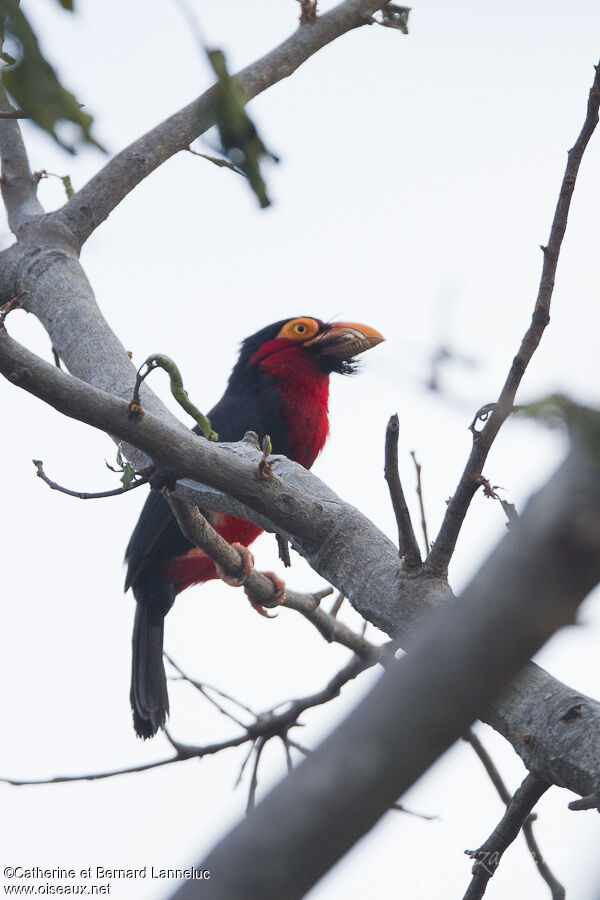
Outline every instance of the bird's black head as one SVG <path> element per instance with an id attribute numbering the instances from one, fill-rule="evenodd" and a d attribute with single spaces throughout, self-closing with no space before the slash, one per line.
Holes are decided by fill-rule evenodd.
<path id="1" fill-rule="evenodd" d="M 341 322 L 325 323 L 314 317 L 303 316 L 290 319 L 284 319 L 267 326 L 243 341 L 236 369 L 246 369 L 248 365 L 256 364 L 275 354 L 281 354 L 281 361 L 288 370 L 290 363 L 313 360 L 320 372 L 327 375 L 331 373 L 350 374 L 356 370 L 355 356 L 384 341 L 383 335 L 370 327 L 362 324 Z"/>

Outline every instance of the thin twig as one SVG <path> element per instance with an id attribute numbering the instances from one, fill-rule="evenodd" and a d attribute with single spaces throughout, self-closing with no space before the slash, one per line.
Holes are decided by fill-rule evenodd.
<path id="1" fill-rule="evenodd" d="M 240 727 L 245 728 L 246 724 L 225 708 L 213 697 L 209 693 L 204 685 L 188 676 L 166 653 L 163 654 L 173 668 L 178 672 L 180 679 L 188 683 L 201 693 L 204 698 L 212 705 L 224 716 L 232 721 Z M 235 703 L 236 701 L 228 697 L 228 699 Z"/>
<path id="2" fill-rule="evenodd" d="M 106 491 L 93 493 L 76 491 L 66 488 L 51 480 L 45 473 L 43 469 L 43 462 L 40 460 L 31 460 L 36 468 L 38 476 L 52 489 L 69 496 L 84 500 L 108 498 L 121 495 L 149 483 L 149 476 L 145 475 L 134 481 L 130 485 Z"/>
<path id="3" fill-rule="evenodd" d="M 549 787 L 548 783 L 529 773 L 509 803 L 503 818 L 483 845 L 477 851 L 465 851 L 468 855 L 476 860 L 472 868 L 473 876 L 463 900 L 481 900 L 490 879 L 494 874 L 505 851 L 516 838 L 537 802 Z"/>
<path id="4" fill-rule="evenodd" d="M 503 803 L 507 806 L 511 800 L 511 795 L 506 787 L 500 774 L 489 754 L 479 739 L 473 731 L 469 730 L 466 735 L 463 735 L 463 740 L 471 745 L 484 767 Z"/>
<path id="5" fill-rule="evenodd" d="M 539 344 L 549 320 L 550 307 L 559 255 L 566 228 L 570 204 L 583 154 L 598 122 L 598 114 L 600 103 L 600 64 L 596 67 L 594 81 L 589 93 L 587 112 L 583 127 L 574 145 L 568 154 L 568 159 L 552 224 L 548 245 L 542 248 L 544 257 L 540 284 L 531 323 L 524 336 L 518 352 L 514 359 L 496 405 L 492 410 L 484 427 L 478 432 L 473 429 L 473 447 L 454 495 L 450 500 L 438 535 L 426 561 L 427 568 L 436 573 L 446 572 L 471 501 L 478 487 L 477 476 L 481 475 L 488 453 L 501 427 L 513 409 L 515 395 L 528 365 Z"/>
<path id="6" fill-rule="evenodd" d="M 346 599 L 343 593 L 340 591 L 334 601 L 330 610 L 329 614 L 332 618 L 336 618 L 338 614 L 345 599 Z"/>
<path id="7" fill-rule="evenodd" d="M 219 696 L 224 700 L 233 704 L 254 718 L 258 718 L 258 714 L 250 707 L 244 703 L 238 700 L 231 695 L 212 685 L 205 682 L 198 682 L 187 675 L 166 652 L 163 652 L 164 657 L 169 663 L 180 675 L 183 680 L 189 683 L 205 696 L 207 691 L 213 692 Z M 206 697 L 208 699 L 212 702 L 212 698 Z"/>
<path id="8" fill-rule="evenodd" d="M 254 749 L 254 744 L 251 744 L 249 749 L 247 753 L 244 758 L 237 777 L 234 785 L 234 789 L 238 787 L 241 782 L 246 768 L 248 763 L 252 756 Z"/>
<path id="9" fill-rule="evenodd" d="M 287 589 L 282 609 L 292 609 L 298 612 L 314 625 L 327 642 L 339 643 L 353 651 L 356 655 L 378 657 L 382 661 L 389 657 L 393 642 L 387 642 L 379 647 L 366 640 L 363 635 L 358 634 L 336 618 L 330 613 L 325 612 L 319 605 L 319 601 L 323 592 L 312 595 L 300 594 Z"/>
<path id="10" fill-rule="evenodd" d="M 384 473 L 388 486 L 398 529 L 399 554 L 403 559 L 404 568 L 410 572 L 418 571 L 421 567 L 422 561 L 404 494 L 398 470 L 398 448 L 399 426 L 398 416 L 394 414 L 390 419 L 386 428 Z"/>
<path id="11" fill-rule="evenodd" d="M 254 745 L 255 757 L 250 784 L 246 809 L 246 813 L 249 813 L 253 808 L 254 810 L 256 793 L 258 782 L 258 770 L 262 753 L 267 742 L 267 738 L 259 738 Z"/>
<path id="12" fill-rule="evenodd" d="M 430 547 L 428 535 L 427 521 L 425 512 L 421 473 L 422 471 L 422 466 L 417 460 L 415 451 L 410 451 L 410 452 L 415 468 L 417 483 L 416 493 L 418 498 L 421 517 L 421 525 L 425 546 L 425 550 L 426 554 L 429 553 Z"/>
<path id="13" fill-rule="evenodd" d="M 367 669 L 375 665 L 379 660 L 377 654 L 362 658 L 356 655 L 341 669 L 334 675 L 323 689 L 313 694 L 288 702 L 285 710 L 281 712 L 271 710 L 257 715 L 253 723 L 244 726 L 242 734 L 222 742 L 201 746 L 183 744 L 175 740 L 166 729 L 164 734 L 176 752 L 175 756 L 154 763 L 92 774 L 61 776 L 45 779 L 20 780 L 0 777 L 0 782 L 18 786 L 49 784 L 82 781 L 97 780 L 159 767 L 193 758 L 201 758 L 218 753 L 226 749 L 238 747 L 249 742 L 254 746 L 259 740 L 265 743 L 273 737 L 283 738 L 291 728 L 299 725 L 298 720 L 299 716 L 310 709 L 323 705 L 338 697 L 343 687 Z M 288 738 L 289 744 L 304 753 L 308 752 L 305 748 Z M 245 766 L 245 762 L 240 777 Z"/>
<path id="14" fill-rule="evenodd" d="M 291 754 L 290 746 L 290 742 L 287 734 L 281 735 L 281 741 L 283 745 L 286 758 L 286 762 L 288 774 L 293 771 L 293 762 Z"/>
<path id="15" fill-rule="evenodd" d="M 426 821 L 433 821 L 438 819 L 439 817 L 435 815 L 427 815 L 416 812 L 405 807 L 400 803 L 396 802 L 389 808 L 392 810 L 403 812 L 403 813 L 417 817 Z"/>
<path id="16" fill-rule="evenodd" d="M 536 817 L 532 812 L 523 825 L 523 833 L 532 858 L 541 876 L 547 883 L 551 892 L 552 900 L 564 900 L 565 894 L 565 889 L 555 877 L 544 860 L 533 832 L 533 822 Z M 462 738 L 472 746 L 483 765 L 504 804 L 508 806 L 511 800 L 511 796 L 502 779 L 493 761 L 485 748 L 474 732 L 470 730 Z"/>

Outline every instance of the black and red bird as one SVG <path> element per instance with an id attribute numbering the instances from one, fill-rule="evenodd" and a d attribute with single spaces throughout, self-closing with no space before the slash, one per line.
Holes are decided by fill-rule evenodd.
<path id="1" fill-rule="evenodd" d="M 245 340 L 223 396 L 209 414 L 211 425 L 222 441 L 239 441 L 248 430 L 271 437 L 272 450 L 310 468 L 324 445 L 329 431 L 328 413 L 329 375 L 333 372 L 349 375 L 355 368 L 353 357 L 385 340 L 380 333 L 367 326 L 355 323 L 325 323 L 313 317 L 298 317 L 269 325 Z M 125 591 L 131 586 L 137 603 L 133 634 L 132 682 L 130 695 L 135 731 L 143 738 L 149 738 L 164 726 L 169 707 L 163 656 L 164 619 L 178 594 L 188 587 L 217 577 L 215 565 L 203 551 L 191 544 L 182 534 L 166 500 L 160 492 L 150 492 L 126 550 L 127 574 Z M 256 525 L 235 517 L 212 512 L 208 515 L 212 525 L 226 540 L 249 546 L 262 531 Z"/>

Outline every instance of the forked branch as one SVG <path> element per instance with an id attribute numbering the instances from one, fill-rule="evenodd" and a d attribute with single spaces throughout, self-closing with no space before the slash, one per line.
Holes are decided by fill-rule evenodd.
<path id="1" fill-rule="evenodd" d="M 421 568 L 422 562 L 410 515 L 399 475 L 398 458 L 399 418 L 395 413 L 390 419 L 386 428 L 384 473 L 388 485 L 398 529 L 399 551 L 403 561 L 404 568 L 409 572 L 417 571 Z"/>
<path id="2" fill-rule="evenodd" d="M 543 264 L 540 284 L 531 323 L 524 336 L 518 352 L 513 361 L 498 400 L 481 431 L 473 430 L 473 446 L 467 463 L 455 492 L 448 505 L 441 528 L 426 562 L 427 568 L 436 573 L 446 572 L 471 501 L 480 483 L 476 478 L 481 474 L 490 449 L 501 427 L 512 411 L 516 393 L 528 365 L 541 340 L 544 331 L 549 321 L 550 307 L 559 255 L 566 228 L 569 209 L 582 157 L 598 122 L 600 99 L 600 65 L 595 68 L 595 77 L 589 93 L 586 117 L 581 132 L 569 153 L 547 246 L 543 247 Z"/>
<path id="3" fill-rule="evenodd" d="M 473 877 L 469 887 L 464 896 L 464 900 L 481 900 L 490 879 L 494 874 L 505 851 L 516 838 L 539 800 L 549 787 L 547 783 L 530 773 L 512 798 L 501 821 L 483 845 L 475 851 L 466 851 L 475 861 L 473 868 Z"/>

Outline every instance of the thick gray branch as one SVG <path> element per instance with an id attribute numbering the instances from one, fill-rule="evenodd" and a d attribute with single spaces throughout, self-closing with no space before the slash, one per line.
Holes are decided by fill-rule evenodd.
<path id="1" fill-rule="evenodd" d="M 165 470 L 209 486 L 187 487 L 186 496 L 202 505 L 237 513 L 290 536 L 295 546 L 321 575 L 341 590 L 364 617 L 409 646 L 417 625 L 428 611 L 452 598 L 445 581 L 430 575 L 408 576 L 402 570 L 395 546 L 359 511 L 345 503 L 311 473 L 282 457 L 272 465 L 276 478 L 272 483 L 256 476 L 261 453 L 250 444 L 218 446 L 150 414 L 139 420 L 128 417 L 128 403 L 102 392 L 38 359 L 0 331 L 0 371 L 11 381 L 49 403 L 57 410 L 133 443 Z M 600 765 L 597 752 L 600 741 L 600 704 L 566 687 L 536 666 L 531 665 L 485 718 L 510 741 L 529 767 L 545 779 L 583 795 L 591 793 L 600 781 Z M 596 495 L 594 491 L 563 497 L 574 464 L 565 464 L 545 492 L 532 505 L 541 520 L 561 521 L 555 508 L 564 505 L 564 520 L 556 532 L 553 552 L 547 560 L 543 542 L 536 546 L 534 529 L 530 529 L 527 554 L 522 546 L 522 566 L 528 569 L 528 588 L 534 600 L 547 586 L 564 596 L 587 590 L 585 568 L 565 564 L 565 551 L 572 539 L 577 547 L 583 527 L 592 543 L 598 539 L 596 520 L 585 512 Z M 505 594 L 520 588 L 508 571 L 506 558 L 500 553 L 487 567 L 497 566 L 495 577 L 498 590 Z M 536 605 L 524 625 L 526 636 L 536 632 L 536 618 L 551 626 L 552 605 L 544 606 L 541 616 Z M 580 520 L 571 521 L 572 503 L 581 502 Z M 234 506 L 215 490 L 235 498 Z M 479 653 L 487 655 L 491 647 L 481 644 Z"/>
<path id="2" fill-rule="evenodd" d="M 134 142 L 115 157 L 74 196 L 56 215 L 68 224 L 79 247 L 130 191 L 154 170 L 177 152 L 187 149 L 196 138 L 215 124 L 213 87 L 198 98 Z M 317 22 L 301 25 L 295 33 L 277 47 L 237 74 L 236 79 L 249 100 L 290 75 L 319 50 L 347 32 L 369 21 L 372 14 L 384 5 L 383 0 L 345 0 L 332 10 L 318 17 Z"/>
<path id="3" fill-rule="evenodd" d="M 44 211 L 37 197 L 37 182 L 30 170 L 27 154 L 23 141 L 19 124 L 15 119 L 3 118 L 0 121 L 0 151 L 2 162 L 2 197 L 6 207 L 9 225 L 15 235 L 25 223 L 42 215 Z M 13 112 L 4 87 L 0 81 L 0 112 Z"/>
<path id="4" fill-rule="evenodd" d="M 600 476 L 598 461 L 577 448 L 549 483 L 528 506 L 520 522 L 493 553 L 460 599 L 436 612 L 418 634 L 407 657 L 389 668 L 369 696 L 311 756 L 281 784 L 196 867 L 211 870 L 211 898 L 260 900 L 301 898 L 466 729 L 476 717 L 484 717 L 492 702 L 530 657 L 557 628 L 573 621 L 577 607 L 600 577 Z M 174 895 L 180 900 L 197 896 L 195 884 L 188 882 Z"/>

